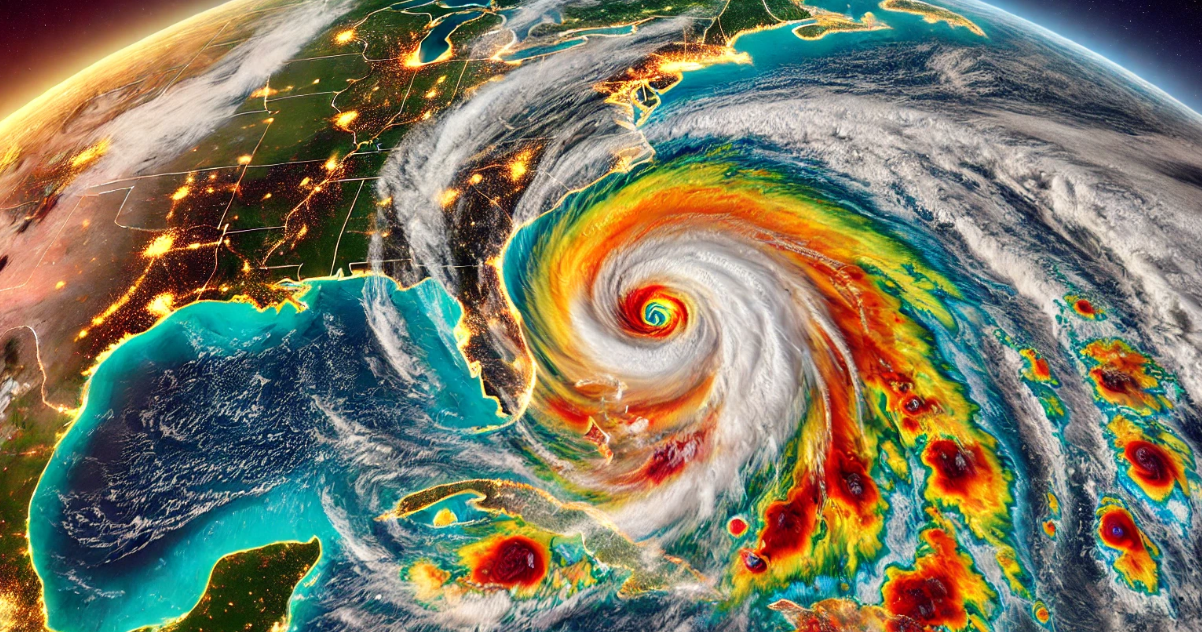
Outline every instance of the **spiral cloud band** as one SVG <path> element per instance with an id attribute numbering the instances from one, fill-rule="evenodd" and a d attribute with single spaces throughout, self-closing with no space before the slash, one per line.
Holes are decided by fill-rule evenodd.
<path id="1" fill-rule="evenodd" d="M 769 631 L 1202 630 L 1202 487 L 1196 453 L 1202 437 L 1202 117 L 1126 71 L 1063 39 L 977 1 L 777 0 L 239 0 L 130 51 L 22 115 L 39 126 L 8 125 L 20 142 L 0 147 L 0 189 L 13 222 L 0 236 L 0 320 L 8 325 L 0 367 L 6 525 L 28 520 L 28 555 L 19 537 L 0 558 L 0 622 L 12 603 L 25 629 L 108 632 L 200 626 L 273 630 L 762 630 Z"/>

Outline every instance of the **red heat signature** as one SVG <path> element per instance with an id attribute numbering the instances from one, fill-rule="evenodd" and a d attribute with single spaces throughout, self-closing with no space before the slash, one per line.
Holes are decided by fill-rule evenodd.
<path id="1" fill-rule="evenodd" d="M 1140 440 L 1135 440 L 1127 443 L 1122 456 L 1132 465 L 1129 471 L 1130 475 L 1138 481 L 1143 486 L 1159 490 L 1166 490 L 1174 486 L 1177 481 L 1185 477 L 1177 463 L 1163 448 L 1155 444 Z"/>
<path id="2" fill-rule="evenodd" d="M 486 554 L 481 557 L 472 570 L 472 580 L 477 584 L 494 586 L 531 588 L 539 584 L 546 575 L 548 566 L 548 552 L 537 542 L 524 536 L 514 535 L 497 540 Z"/>
<path id="3" fill-rule="evenodd" d="M 922 460 L 934 470 L 930 485 L 941 495 L 953 495 L 963 498 L 970 497 L 975 482 L 982 481 L 989 476 L 988 463 L 982 449 L 979 445 L 962 446 L 954 441 L 946 439 L 937 439 L 928 443 L 923 453 Z"/>
<path id="4" fill-rule="evenodd" d="M 686 325 L 688 318 L 687 308 L 681 300 L 668 291 L 666 287 L 659 285 L 649 285 L 637 289 L 629 293 L 623 298 L 619 315 L 623 325 L 630 331 L 639 335 L 658 338 L 670 336 L 676 329 Z M 677 317 L 668 319 L 665 323 L 658 325 L 647 322 L 644 312 L 648 304 L 654 300 L 669 303 L 672 307 L 671 311 Z"/>

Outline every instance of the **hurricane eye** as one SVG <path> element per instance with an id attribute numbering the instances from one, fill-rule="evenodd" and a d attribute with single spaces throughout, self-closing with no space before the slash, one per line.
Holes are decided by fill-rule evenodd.
<path id="1" fill-rule="evenodd" d="M 619 319 L 628 331 L 637 335 L 661 338 L 669 336 L 688 322 L 688 309 L 684 301 L 669 289 L 658 285 L 648 285 L 629 292 L 623 299 L 619 308 Z"/>
<path id="2" fill-rule="evenodd" d="M 658 300 L 648 301 L 643 310 L 643 319 L 646 324 L 652 327 L 663 327 L 672 320 L 674 316 L 669 305 L 662 301 Z"/>

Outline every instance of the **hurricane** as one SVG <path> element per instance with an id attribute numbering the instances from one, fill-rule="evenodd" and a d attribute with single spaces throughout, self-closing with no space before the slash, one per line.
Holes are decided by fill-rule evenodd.
<path id="1" fill-rule="evenodd" d="M 0 246 L 47 241 L 41 258 L 0 259 L 0 288 L 20 272 L 26 299 L 0 302 L 0 323 L 23 332 L 9 353 L 42 376 L 18 392 L 47 406 L 40 470 L 26 492 L 29 553 L 19 603 L 61 632 L 206 629 L 321 630 L 1192 630 L 1202 624 L 1198 463 L 1202 385 L 1202 117 L 1130 72 L 1042 28 L 980 2 L 623 2 L 239 2 L 201 16 L 153 50 L 169 58 L 204 40 L 196 65 L 153 92 L 135 82 L 70 111 L 80 151 L 65 151 L 67 128 L 30 126 L 0 173 L 0 190 L 41 191 L 21 208 L 27 227 Z M 77 289 L 100 265 L 113 280 Z M 1 376 L 0 414 L 16 392 Z"/>

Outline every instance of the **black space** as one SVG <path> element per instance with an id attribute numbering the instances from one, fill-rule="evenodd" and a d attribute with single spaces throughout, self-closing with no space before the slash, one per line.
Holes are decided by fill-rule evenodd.
<path id="1" fill-rule="evenodd" d="M 1125 67 L 1164 90 L 1195 110 L 1202 112 L 1202 0 L 991 0 L 990 4 L 1034 22 L 1082 45 Z"/>
<path id="2" fill-rule="evenodd" d="M 216 0 L 0 0 L 0 101 L 0 117 L 7 114 L 61 80 L 111 52 L 201 10 L 220 3 Z M 1202 110 L 1202 0 L 994 0 L 995 5 L 1044 26 L 1103 55 L 1144 77 L 1196 110 Z"/>

